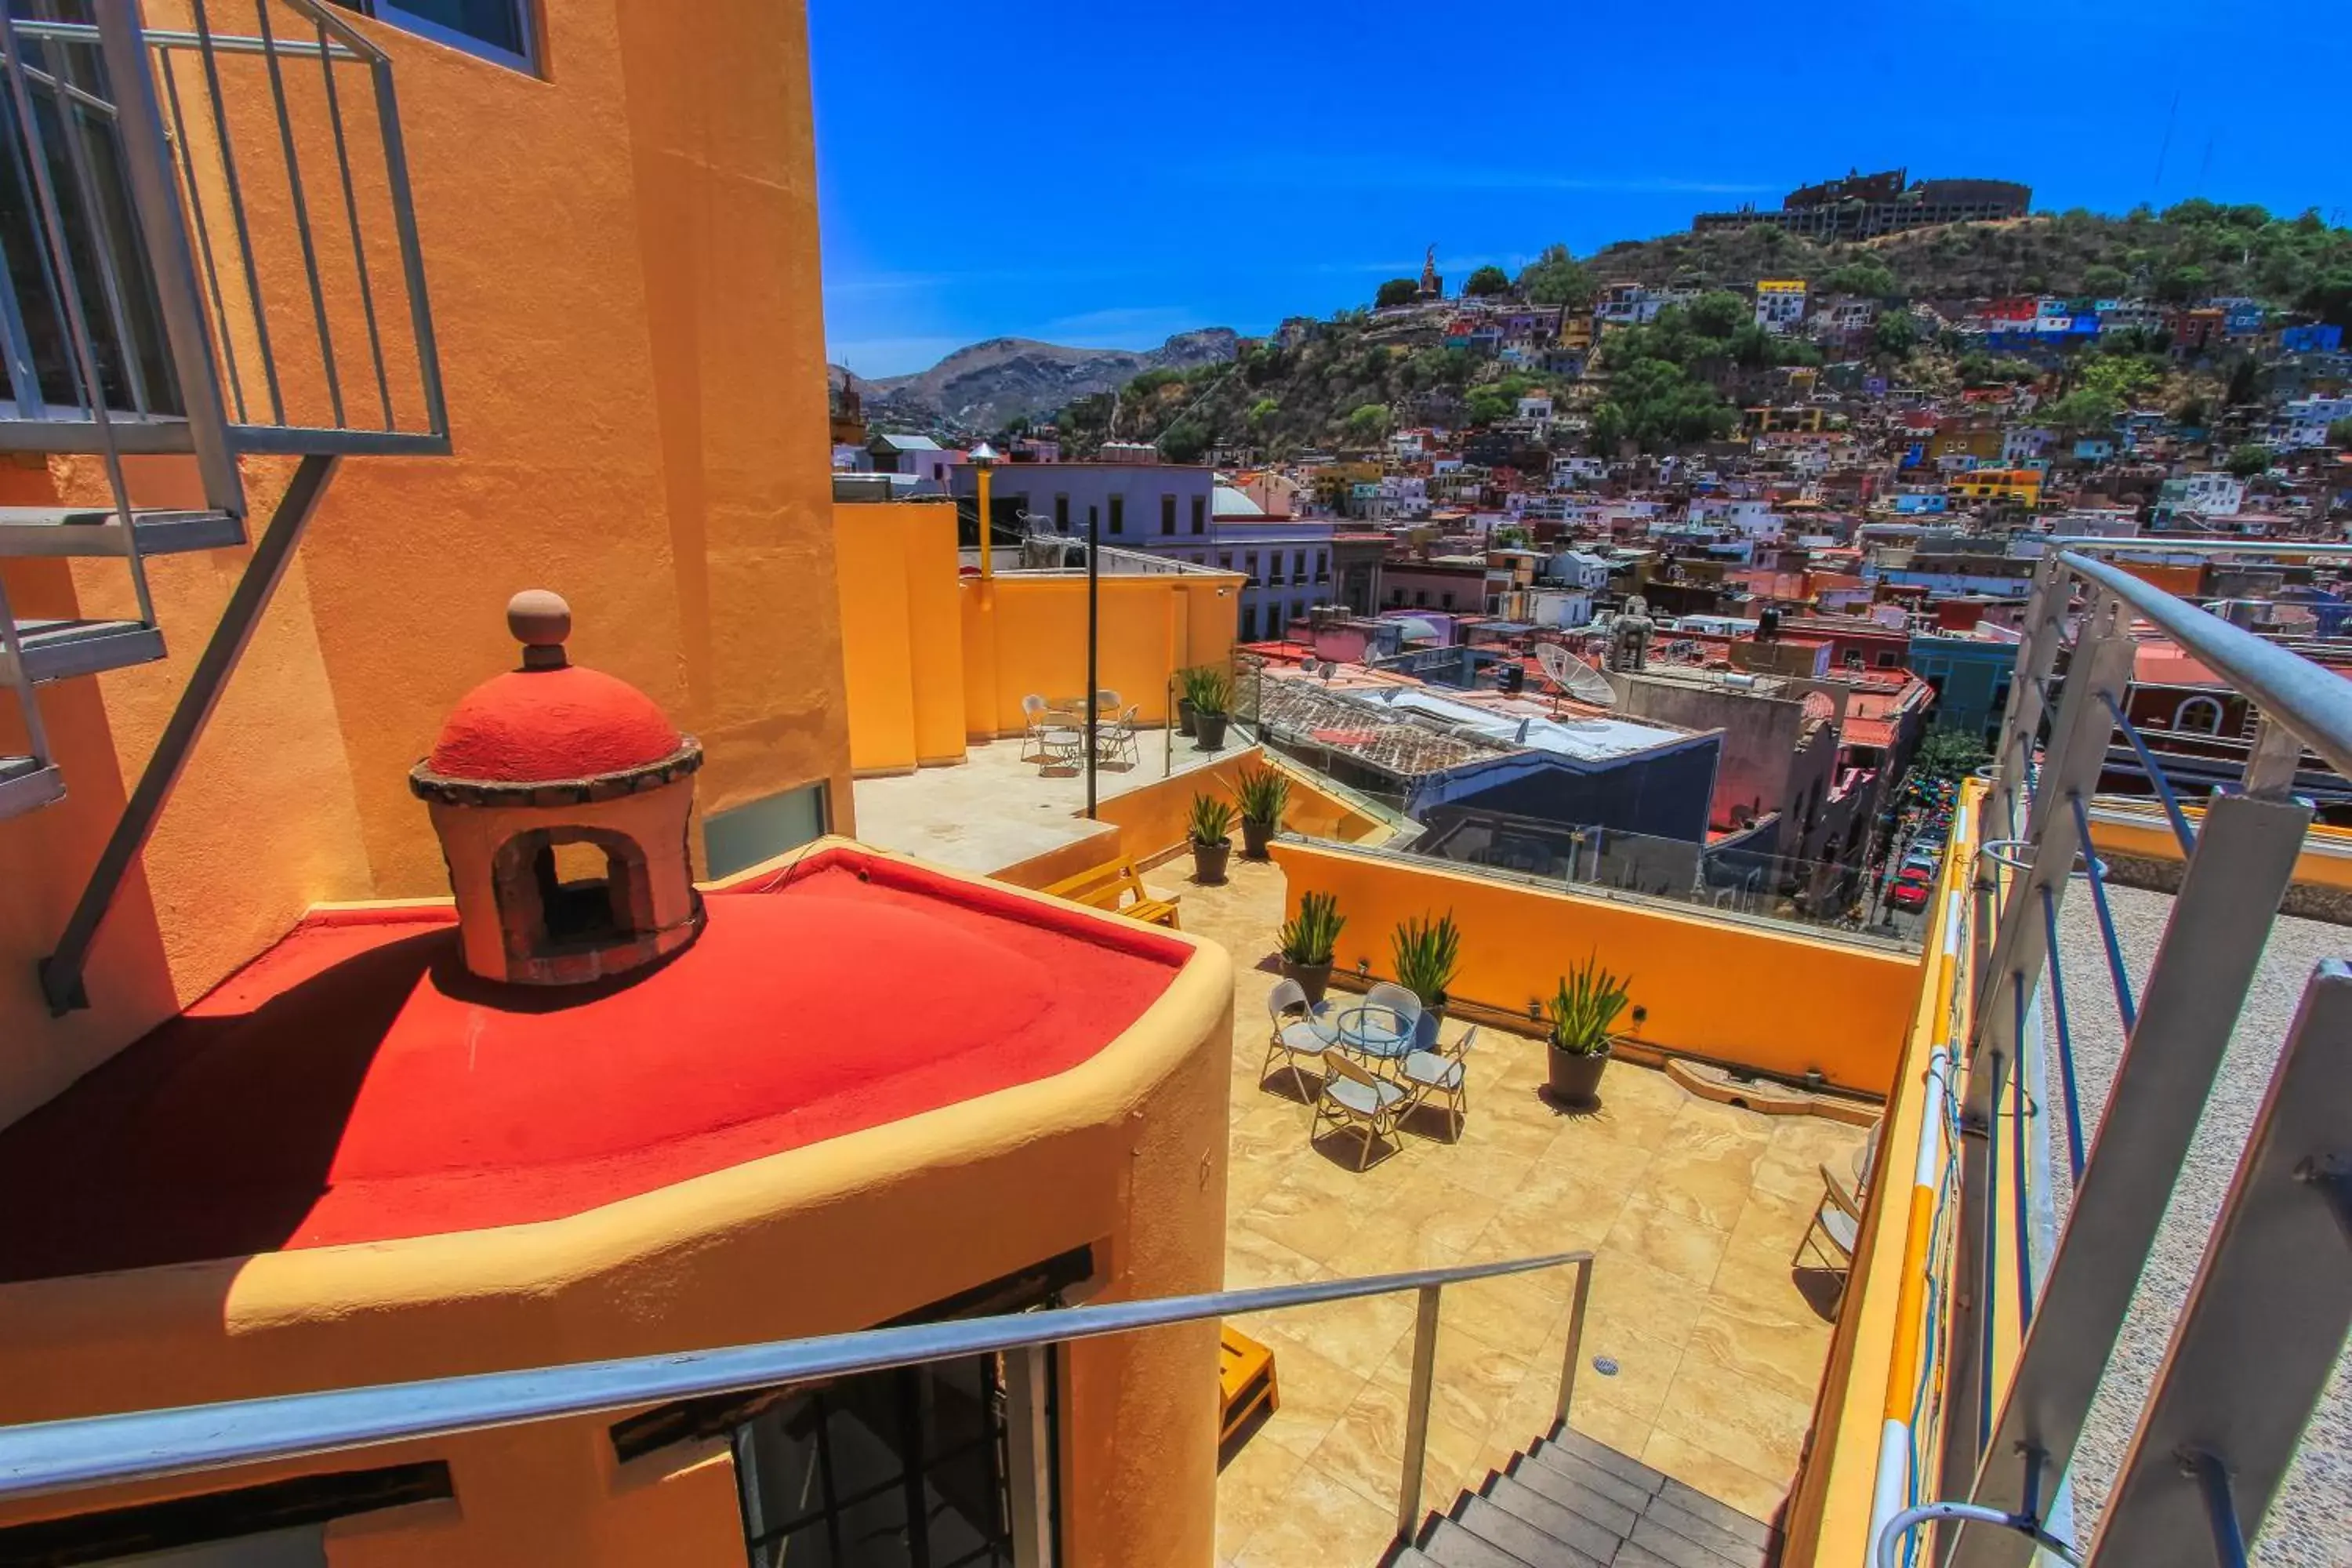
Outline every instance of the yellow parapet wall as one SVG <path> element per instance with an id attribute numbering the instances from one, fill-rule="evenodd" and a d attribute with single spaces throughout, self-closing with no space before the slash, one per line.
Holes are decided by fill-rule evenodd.
<path id="1" fill-rule="evenodd" d="M 1560 975 L 1596 952 L 1606 967 L 1633 978 L 1632 998 L 1647 1015 L 1629 1034 L 1641 1044 L 1793 1077 L 1816 1069 L 1836 1087 L 1883 1096 L 1892 1086 L 1917 1002 L 1922 965 L 1916 957 L 1641 904 L 1498 880 L 1429 861 L 1286 841 L 1274 847 L 1294 909 L 1305 890 L 1331 892 L 1349 922 L 1337 959 L 1343 969 L 1366 959 L 1376 974 L 1391 971 L 1390 933 L 1406 917 L 1451 911 L 1462 930 L 1462 964 L 1454 988 L 1463 1001 L 1516 1014 L 1554 992 Z"/>

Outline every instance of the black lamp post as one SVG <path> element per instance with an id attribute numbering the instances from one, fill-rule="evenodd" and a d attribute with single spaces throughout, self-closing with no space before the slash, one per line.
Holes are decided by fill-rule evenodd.
<path id="1" fill-rule="evenodd" d="M 1098 519 L 1096 508 L 1088 507 L 1087 658 L 1086 680 L 1086 817 L 1093 820 L 1097 816 L 1097 788 L 1098 702 Z"/>

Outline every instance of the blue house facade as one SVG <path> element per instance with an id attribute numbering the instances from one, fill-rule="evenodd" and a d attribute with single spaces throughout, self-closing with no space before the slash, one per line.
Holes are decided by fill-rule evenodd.
<path id="1" fill-rule="evenodd" d="M 2006 705 L 2017 654 L 2016 645 L 1987 638 L 1920 635 L 1911 638 L 1909 668 L 1935 689 L 1936 700 L 1931 717 L 1934 727 L 1996 739 Z"/>

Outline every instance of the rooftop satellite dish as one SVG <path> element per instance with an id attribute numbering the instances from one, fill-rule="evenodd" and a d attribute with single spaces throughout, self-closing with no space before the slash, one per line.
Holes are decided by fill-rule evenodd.
<path id="1" fill-rule="evenodd" d="M 1539 644 L 1536 655 L 1546 677 L 1565 693 L 1591 705 L 1612 708 L 1618 703 L 1614 689 L 1603 676 L 1557 644 Z"/>

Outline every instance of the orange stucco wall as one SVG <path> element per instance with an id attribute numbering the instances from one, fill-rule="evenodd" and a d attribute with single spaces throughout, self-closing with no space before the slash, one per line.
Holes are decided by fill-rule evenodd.
<path id="1" fill-rule="evenodd" d="M 573 604 L 573 657 L 638 684 L 705 745 L 698 807 L 708 814 L 817 781 L 829 785 L 832 826 L 854 831 L 849 731 L 834 566 L 808 69 L 802 8 L 768 0 L 711 0 L 686 8 L 571 0 L 542 9 L 547 77 L 530 77 L 355 17 L 392 54 L 446 392 L 454 456 L 346 458 L 102 937 L 91 968 L 93 1010 L 51 1021 L 33 979 L 244 565 L 242 549 L 152 563 L 155 603 L 172 656 L 159 664 L 44 689 L 41 700 L 71 792 L 68 802 L 0 826 L 0 1125 L 14 1120 L 231 971 L 320 900 L 436 895 L 446 887 L 438 849 L 404 776 L 461 693 L 513 659 L 499 609 L 516 588 L 549 585 Z M 131 585 L 120 562 L 12 563 L 5 582 L 21 613 L 130 615 Z M 295 298 L 283 184 L 247 184 L 267 285 Z M 93 498 L 94 463 L 0 470 L 8 500 Z M 187 464 L 139 464 L 133 491 L 150 505 L 189 499 Z M 246 465 L 255 537 L 291 467 L 276 458 Z M 278 343 L 298 404 L 306 332 L 288 328 Z"/>
<path id="2" fill-rule="evenodd" d="M 1921 980 L 1919 959 L 1625 902 L 1549 890 L 1338 847 L 1279 842 L 1272 852 L 1286 874 L 1292 910 L 1305 890 L 1331 891 L 1349 923 L 1337 961 L 1344 968 L 1367 959 L 1375 975 L 1391 971 L 1391 934 L 1406 917 L 1451 911 L 1463 932 L 1461 966 L 1453 990 L 1462 1000 L 1521 1014 L 1530 999 L 1551 996 L 1560 975 L 1595 952 L 1611 971 L 1632 977 L 1632 1000 L 1648 1014 L 1629 1034 L 1643 1043 L 1792 1076 L 1818 1068 L 1832 1084 L 1880 1096 L 1888 1092 L 1905 1045 Z"/>
<path id="3" fill-rule="evenodd" d="M 1097 1301 L 1214 1289 L 1222 1280 L 1233 976 L 1223 950 L 1197 942 L 1161 1000 L 1092 1059 L 1052 1078 L 730 1169 L 561 1220 L 491 1230 L 0 1287 L 0 1423 L 803 1336 L 867 1326 L 1080 1245 L 1095 1248 Z M 730 1458 L 690 1445 L 617 1466 L 599 1416 L 369 1451 L 367 1464 L 439 1457 L 451 1465 L 458 1500 L 338 1526 L 333 1561 L 451 1568 L 537 1563 L 740 1564 L 743 1552 Z M 1217 1413 L 1213 1323 L 1071 1346 L 1065 1386 L 1063 1519 L 1068 1561 L 1194 1566 L 1212 1557 Z M 299 1464 L 0 1507 L 0 1524 L 246 1483 L 304 1469 Z M 341 1454 L 306 1468 L 352 1468 Z"/>
<path id="4" fill-rule="evenodd" d="M 1082 699 L 1085 684 L 1087 586 L 1084 576 L 1001 574 L 989 580 L 965 576 L 960 584 L 964 646 L 965 721 L 970 738 L 987 739 L 1023 731 L 1022 698 L 1032 693 L 1054 701 Z M 1179 668 L 1229 662 L 1237 623 L 1239 574 L 1221 574 L 1106 575 L 1099 583 L 1097 658 L 1099 685 L 1139 710 L 1139 722 L 1156 726 L 1168 721 L 1170 679 Z"/>
<path id="5" fill-rule="evenodd" d="M 835 503 L 832 510 L 852 765 L 859 774 L 902 773 L 919 765 L 960 763 L 966 746 L 955 512 L 951 506 L 918 503 Z"/>

